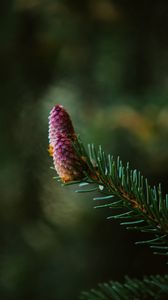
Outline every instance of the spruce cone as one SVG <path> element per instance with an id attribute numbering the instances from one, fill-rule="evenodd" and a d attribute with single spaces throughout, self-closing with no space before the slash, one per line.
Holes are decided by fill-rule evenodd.
<path id="1" fill-rule="evenodd" d="M 70 118 L 68 114 L 61 105 L 57 105 L 51 110 L 49 118 L 49 152 L 52 157 L 53 155 L 53 160 L 55 168 L 62 181 L 65 182 L 80 180 L 85 177 L 83 171 L 84 168 L 86 168 L 85 164 L 81 157 L 76 153 L 72 142 L 76 139 L 76 135 Z"/>

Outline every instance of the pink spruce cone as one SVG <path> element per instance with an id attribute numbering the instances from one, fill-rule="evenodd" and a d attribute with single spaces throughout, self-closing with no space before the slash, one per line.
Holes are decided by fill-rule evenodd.
<path id="1" fill-rule="evenodd" d="M 76 138 L 73 126 L 70 118 L 68 114 L 61 105 L 57 105 L 50 111 L 49 122 L 49 152 L 52 157 L 53 155 L 53 160 L 55 168 L 62 181 L 65 182 L 73 181 L 82 179 L 84 176 L 83 169 L 85 164 L 81 157 L 76 153 L 72 143 Z"/>

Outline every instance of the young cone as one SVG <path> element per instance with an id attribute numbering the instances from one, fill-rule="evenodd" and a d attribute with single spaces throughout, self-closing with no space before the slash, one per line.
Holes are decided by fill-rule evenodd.
<path id="1" fill-rule="evenodd" d="M 87 167 L 81 157 L 77 154 L 74 148 L 73 143 L 77 138 L 70 118 L 68 114 L 65 110 L 61 105 L 56 105 L 51 111 L 49 117 L 49 153 L 53 158 L 54 165 L 57 172 L 63 182 L 68 182 L 73 181 L 80 180 L 85 177 L 83 170 Z"/>

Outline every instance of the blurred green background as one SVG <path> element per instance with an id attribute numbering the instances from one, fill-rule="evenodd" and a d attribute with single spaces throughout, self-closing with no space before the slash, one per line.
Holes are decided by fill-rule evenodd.
<path id="1" fill-rule="evenodd" d="M 131 167 L 139 169 L 153 185 L 162 182 L 164 193 L 167 187 L 168 133 L 168 1 L 84 0 L 1 0 L 0 5 L 0 85 L 1 106 L 0 113 L 1 124 L 0 191 L 1 195 L 0 208 L 0 299 L 5 300 L 77 300 L 80 292 L 96 286 L 98 282 L 110 280 L 122 280 L 125 274 L 135 277 L 140 277 L 144 274 L 166 273 L 165 259 L 152 255 L 148 248 L 141 246 L 134 246 L 134 241 L 144 238 L 142 235 L 124 230 L 117 222 L 107 221 L 106 217 L 110 215 L 110 210 L 95 210 L 91 195 L 78 195 L 73 192 L 74 188 L 70 187 L 63 188 L 53 180 L 54 171 L 50 169 L 52 161 L 48 156 L 48 115 L 51 108 L 58 103 L 64 105 L 71 115 L 75 128 L 85 143 L 93 142 L 97 145 L 102 144 L 106 152 L 111 152 L 115 156 L 120 155 L 124 162 L 130 161 Z"/>

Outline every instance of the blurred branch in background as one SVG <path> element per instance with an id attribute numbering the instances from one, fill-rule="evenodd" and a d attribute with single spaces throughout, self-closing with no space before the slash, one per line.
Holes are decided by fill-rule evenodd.
<path id="1" fill-rule="evenodd" d="M 89 208 L 93 206 L 88 199 L 78 201 L 70 191 L 67 199 L 67 193 L 56 186 L 55 181 L 49 180 L 53 173 L 48 167 L 49 163 L 47 151 L 47 119 L 49 111 L 54 104 L 61 103 L 70 111 L 75 125 L 85 142 L 102 143 L 106 151 L 122 157 L 124 161 L 130 161 L 147 176 L 152 183 L 163 182 L 163 188 L 166 189 L 167 181 L 167 97 L 168 45 L 167 41 L 168 29 L 167 17 L 168 11 L 167 1 L 142 1 L 102 0 L 96 1 L 30 0 L 10 0 L 0 2 L 0 85 L 1 103 L 0 116 L 2 132 L 1 137 L 2 146 L 0 159 L 1 167 L 0 177 L 1 187 L 0 217 L 1 223 L 0 235 L 1 243 L 1 297 L 5 300 L 45 298 L 51 300 L 77 299 L 81 290 L 86 290 L 101 281 L 110 279 L 119 280 L 126 274 L 140 277 L 142 261 L 148 267 L 142 271 L 147 274 L 165 272 L 164 266 L 158 258 L 151 258 L 146 249 L 135 252 L 134 247 L 129 244 L 130 234 L 134 240 L 135 233 L 129 233 L 125 236 L 121 229 L 104 221 L 102 214 Z M 125 247 L 123 256 L 123 248 L 119 249 L 119 242 L 123 238 Z M 150 269 L 146 262 L 151 261 Z"/>

